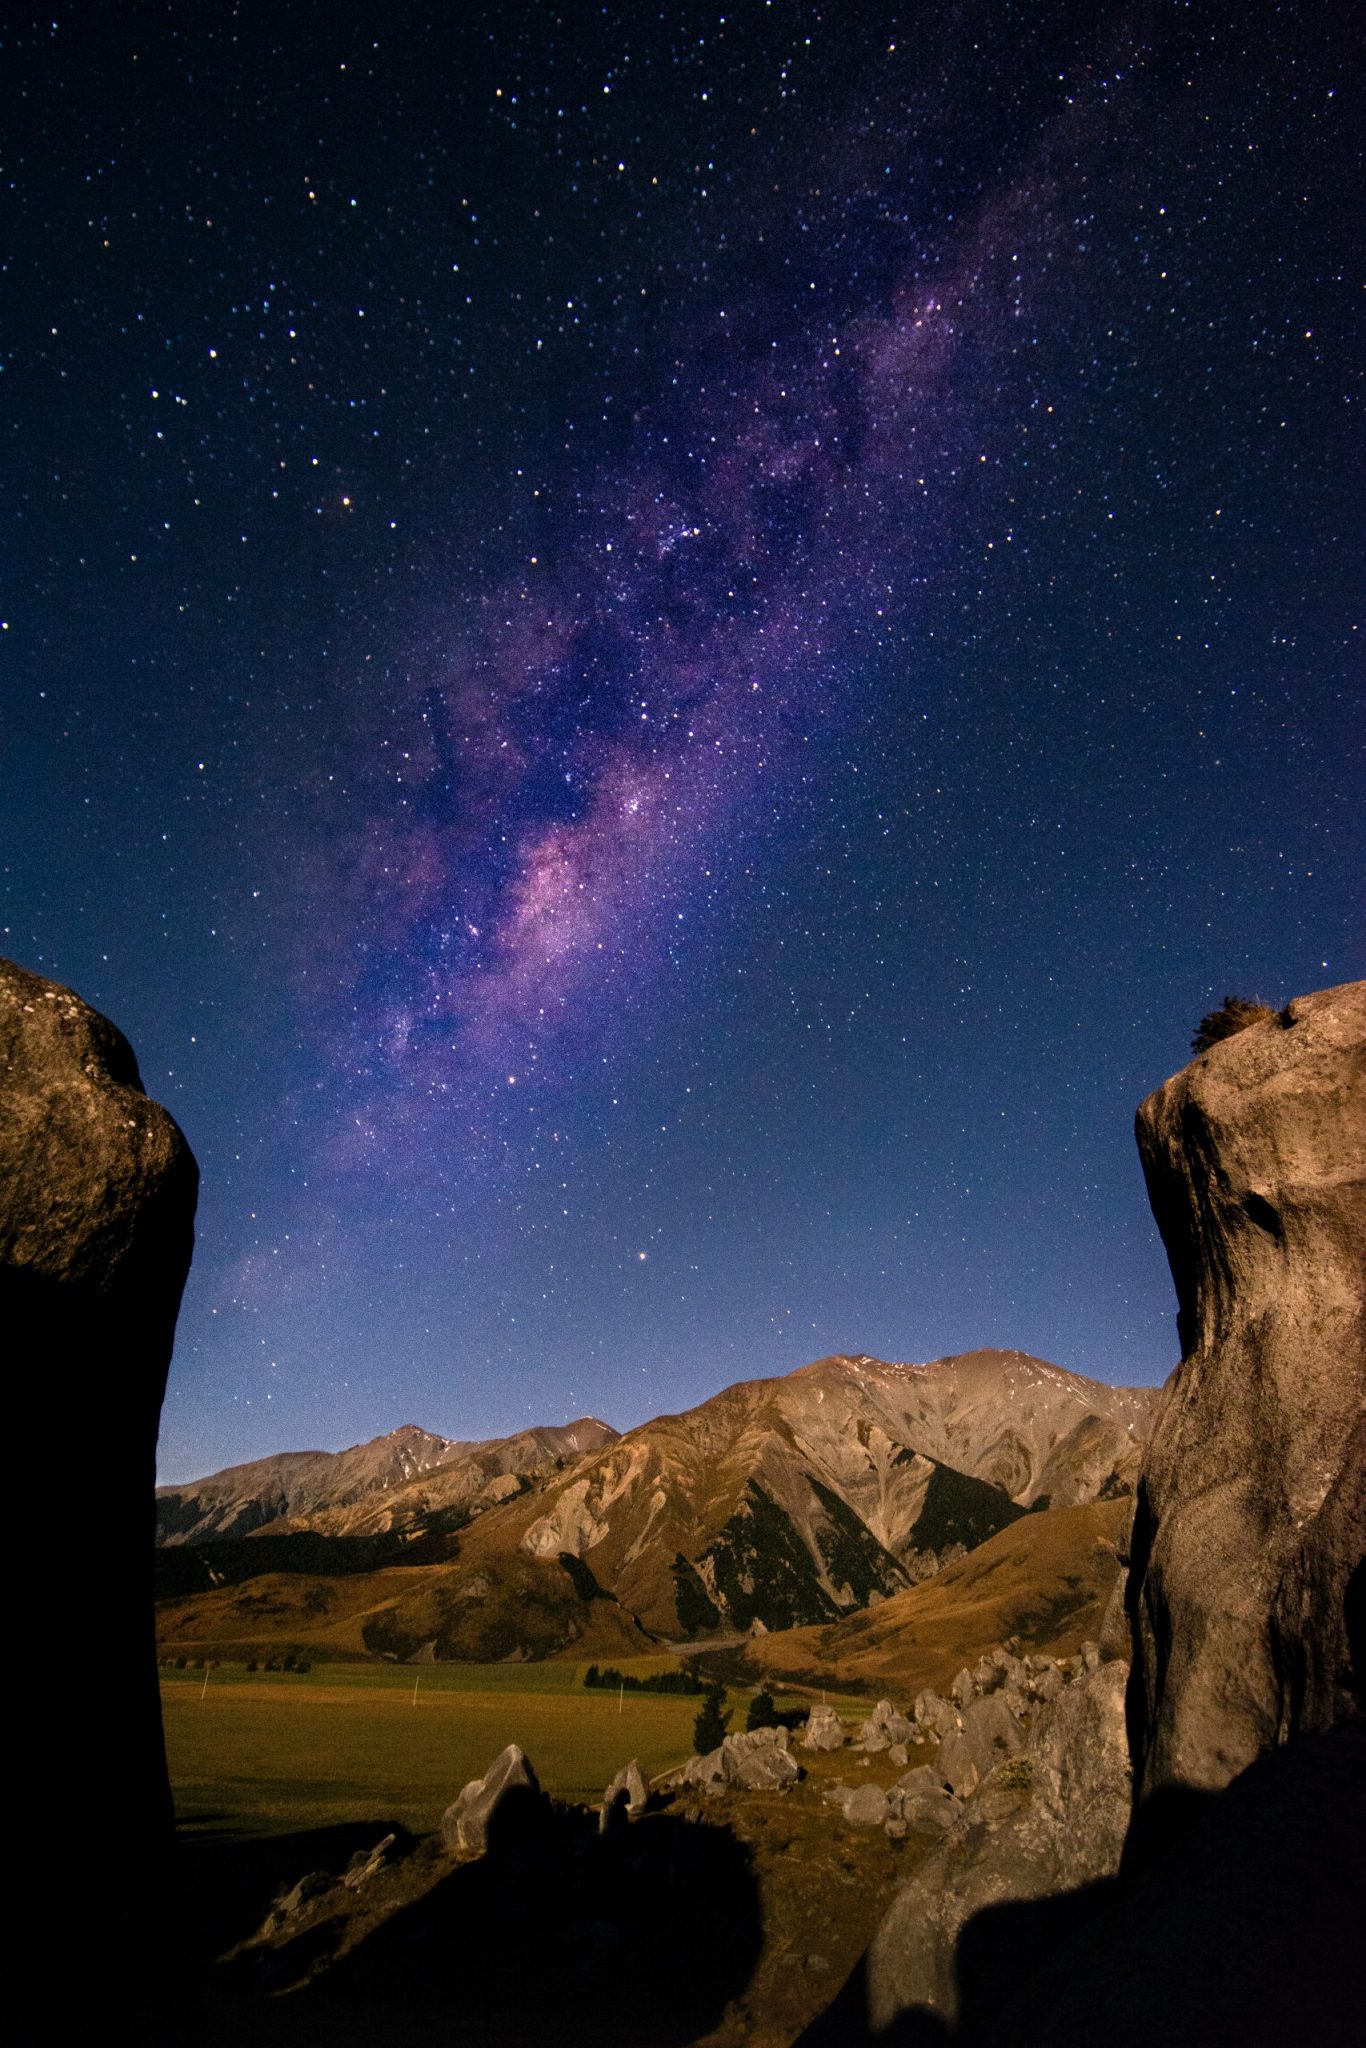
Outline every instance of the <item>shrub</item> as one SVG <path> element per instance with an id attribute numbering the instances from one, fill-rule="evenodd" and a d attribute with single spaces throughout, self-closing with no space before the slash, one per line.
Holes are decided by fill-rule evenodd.
<path id="1" fill-rule="evenodd" d="M 1227 994 L 1220 1007 L 1202 1018 L 1191 1040 L 1192 1054 L 1201 1054 L 1216 1044 L 1256 1023 L 1271 1019 L 1276 1013 L 1259 997 L 1248 998 Z"/>

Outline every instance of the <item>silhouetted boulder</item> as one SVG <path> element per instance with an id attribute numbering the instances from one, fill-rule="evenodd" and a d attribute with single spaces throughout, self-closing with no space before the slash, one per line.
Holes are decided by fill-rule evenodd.
<path id="1" fill-rule="evenodd" d="M 1363 1326 L 1366 1220 L 1366 982 L 1310 994 L 1213 1046 L 1142 1103 L 1136 1128 L 1150 1199 L 1175 1279 L 1184 1357 L 1169 1385 L 1145 1456 L 1134 1529 L 1128 1600 L 1136 1647 L 1131 1708 L 1141 1792 L 1173 1783 L 1219 1788 L 1269 1746 L 1359 1715 L 1348 1615 L 1348 1584 L 1366 1545 L 1366 1330 Z"/>
<path id="2" fill-rule="evenodd" d="M 50 1475 L 37 1451 L 57 1425 L 59 1443 L 78 1446 L 99 1487 L 98 1542 L 87 1560 L 96 1577 L 81 1604 L 79 1645 L 84 1664 L 99 1673 L 99 1709 L 81 1699 L 78 1720 L 63 1730 L 66 1702 L 44 1708 L 41 1740 L 53 1746 L 53 1772 L 79 1753 L 83 1774 L 100 1786 L 101 1833 L 120 1845 L 121 1882 L 107 1912 L 110 1955 L 132 1990 L 106 1988 L 106 2002 L 135 2031 L 156 2024 L 146 2015 L 160 1972 L 163 1936 L 142 1877 L 158 1867 L 169 1847 L 172 1823 L 155 1664 L 153 1554 L 156 1439 L 178 1308 L 190 1261 L 198 1175 L 191 1152 L 171 1116 L 144 1094 L 132 1048 L 115 1026 L 66 988 L 0 960 L 0 1302 L 12 1442 L 29 1447 L 37 1469 L 20 1475 L 33 1497 L 14 1505 L 19 1527 L 51 1517 Z M 53 1791 L 44 1824 L 54 1842 L 62 1837 L 60 1798 Z"/>

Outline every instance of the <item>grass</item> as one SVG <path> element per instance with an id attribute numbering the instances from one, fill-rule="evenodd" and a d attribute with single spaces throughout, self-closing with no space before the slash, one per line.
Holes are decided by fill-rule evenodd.
<path id="1" fill-rule="evenodd" d="M 654 1776 L 691 1754 L 696 1698 L 585 1690 L 580 1667 L 564 1663 L 394 1667 L 349 1663 L 315 1667 L 308 1673 L 250 1673 L 226 1664 L 210 1671 L 162 1671 L 162 1702 L 171 1777 L 179 1820 L 243 1835 L 271 1834 L 377 1818 L 398 1820 L 415 1833 L 429 1832 L 466 1781 L 479 1776 L 507 1742 L 520 1743 L 549 1793 L 565 1800 L 596 1801 L 619 1767 L 634 1756 Z M 670 1668 L 669 1658 L 640 1658 L 631 1668 Z M 743 1700 L 730 1727 L 744 1726 Z"/>

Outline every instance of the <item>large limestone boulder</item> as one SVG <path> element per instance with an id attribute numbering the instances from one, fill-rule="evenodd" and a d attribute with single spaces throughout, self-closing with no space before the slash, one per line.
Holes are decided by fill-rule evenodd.
<path id="1" fill-rule="evenodd" d="M 105 1825 L 133 1862 L 149 1835 L 169 1839 L 172 1822 L 155 1669 L 152 1562 L 156 1437 L 178 1308 L 191 1257 L 198 1174 L 193 1155 L 171 1116 L 144 1093 L 132 1048 L 115 1026 L 66 988 L 0 959 L 0 1322 L 8 1365 L 9 1427 L 14 1445 L 40 1446 L 56 1425 L 99 1472 L 98 1597 L 81 1603 L 82 1653 L 120 1714 L 82 1719 L 78 1738 L 85 1770 L 100 1783 Z"/>
<path id="2" fill-rule="evenodd" d="M 1183 1358 L 1168 1386 L 1147 1451 L 1137 1500 L 1128 1596 L 1135 1651 L 1131 1708 L 1142 1793 L 1175 1783 L 1218 1789 L 1271 1745 L 1355 1718 L 1360 1712 L 1348 1630 L 1349 1583 L 1366 1547 L 1366 1338 L 1362 1285 L 1366 1270 L 1366 982 L 1298 998 L 1283 1012 L 1213 1046 L 1146 1100 L 1138 1112 L 1137 1135 L 1152 1208 L 1166 1247 L 1178 1298 Z"/>
<path id="3" fill-rule="evenodd" d="M 528 1794 L 538 1799 L 540 1786 L 531 1763 L 517 1744 L 511 1743 L 499 1754 L 482 1778 L 468 1782 L 442 1816 L 441 1831 L 445 1847 L 450 1853 L 483 1854 L 488 1846 L 490 1827 L 498 1810 L 511 1794 Z"/>

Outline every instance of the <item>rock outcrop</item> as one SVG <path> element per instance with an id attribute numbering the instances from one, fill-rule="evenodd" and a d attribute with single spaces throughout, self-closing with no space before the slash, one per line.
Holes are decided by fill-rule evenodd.
<path id="1" fill-rule="evenodd" d="M 491 1831 L 496 1830 L 498 1815 L 515 1806 L 528 1812 L 541 1803 L 540 1786 L 531 1762 L 517 1744 L 511 1743 L 499 1754 L 482 1778 L 468 1782 L 442 1816 L 441 1832 L 444 1845 L 450 1853 L 483 1854 L 488 1850 Z"/>
<path id="2" fill-rule="evenodd" d="M 718 1748 L 704 1755 L 694 1756 L 680 1770 L 679 1782 L 698 1785 L 706 1793 L 716 1793 L 732 1787 L 748 1790 L 786 1790 L 803 1775 L 791 1751 L 791 1738 L 787 1727 L 763 1727 L 726 1736 Z"/>
<path id="3" fill-rule="evenodd" d="M 934 1764 L 907 1774 L 889 1796 L 895 1812 L 919 1831 L 942 1831 L 944 1839 L 895 1899 L 865 1959 L 867 2017 L 875 2033 L 908 2007 L 927 2006 L 947 2019 L 956 2012 L 955 1950 L 960 1932 L 976 1911 L 1004 1900 L 1033 1899 L 1110 1874 L 1117 1868 L 1129 1815 L 1131 1782 L 1124 1716 L 1125 1664 L 1114 1663 L 1080 1671 L 1049 1706 L 1035 1709 L 1028 1729 L 1011 1714 L 999 1691 L 968 1702 L 962 1732 L 946 1739 Z M 967 1789 L 962 1807 L 949 1794 Z M 964 1769 L 954 1775 L 957 1749 Z"/>
<path id="4" fill-rule="evenodd" d="M 172 1825 L 155 1670 L 151 1552 L 156 1438 L 177 1313 L 191 1257 L 198 1168 L 170 1114 L 145 1095 L 131 1047 L 116 1027 L 68 989 L 0 960 L 0 1314 L 10 1366 L 10 1426 L 19 1442 L 42 1442 L 57 1400 L 119 1483 L 102 1498 L 98 1535 L 99 1594 L 83 1611 L 82 1653 L 99 1668 L 107 1697 L 119 1700 L 118 1735 L 100 1736 L 100 1719 L 81 1724 L 82 1767 L 100 1783 L 110 1833 L 130 1850 Z"/>
<path id="5" fill-rule="evenodd" d="M 1175 1280 L 1183 1358 L 1169 1386 L 1145 1457 L 1137 1504 L 1128 1597 L 1135 1649 L 1131 1715 L 1141 1794 L 1172 1783 L 1218 1789 L 1272 1745 L 1358 1717 L 1361 1710 L 1350 1639 L 1349 1590 L 1366 1546 L 1366 983 L 1322 990 L 1216 1044 L 1141 1104 L 1136 1131 L 1150 1198 Z"/>

